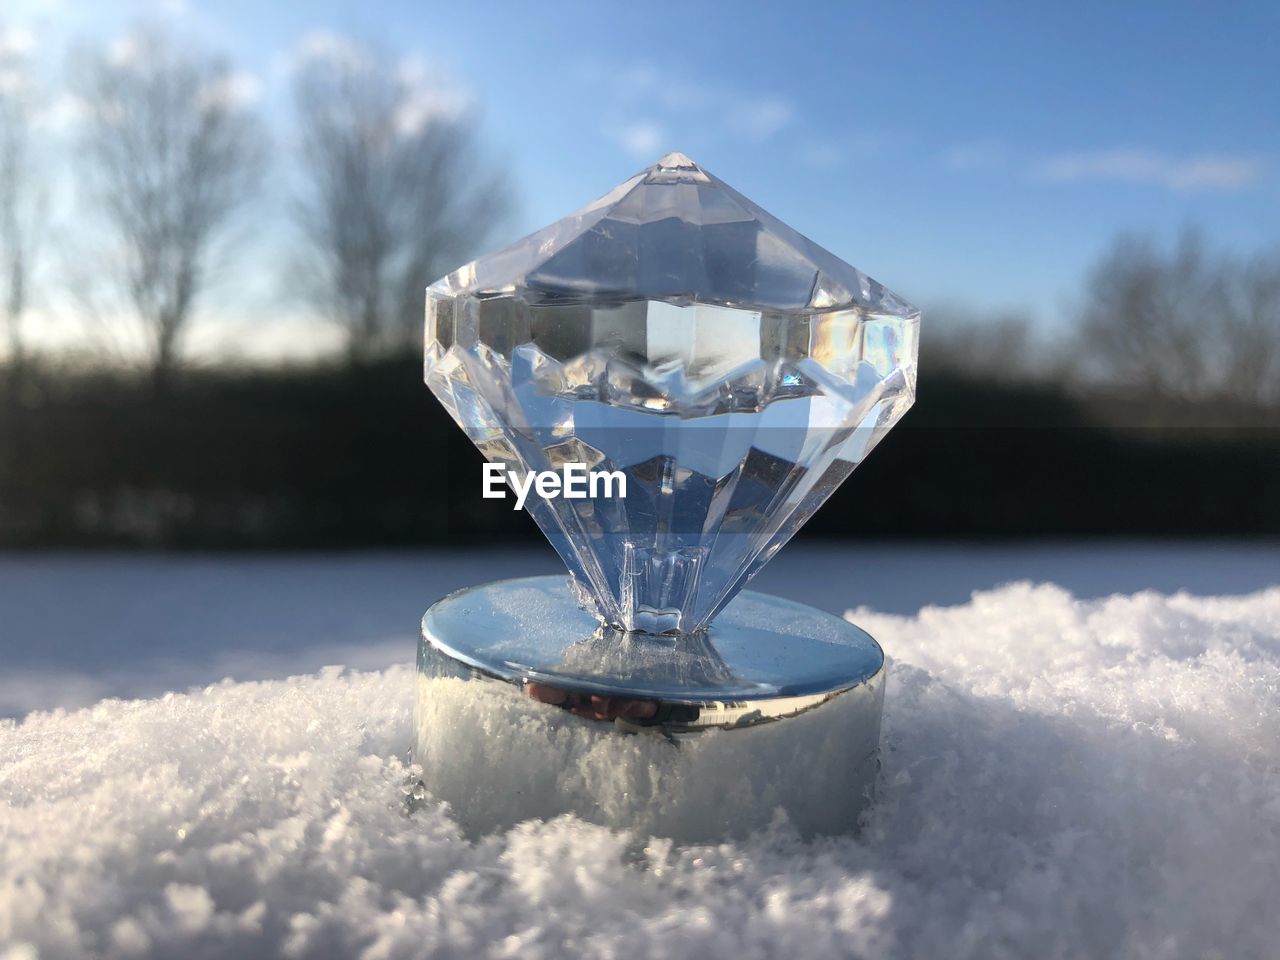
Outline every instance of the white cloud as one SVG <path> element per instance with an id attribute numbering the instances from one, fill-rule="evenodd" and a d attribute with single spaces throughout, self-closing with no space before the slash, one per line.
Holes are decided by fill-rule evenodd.
<path id="1" fill-rule="evenodd" d="M 30 53 L 36 45 L 36 38 L 32 31 L 23 27 L 13 27 L 6 29 L 0 29 L 0 55 L 16 55 L 21 56 Z"/>
<path id="2" fill-rule="evenodd" d="M 109 43 L 107 50 L 107 56 L 108 62 L 117 67 L 135 66 L 143 55 L 142 46 L 134 35 L 125 35 L 116 38 Z"/>
<path id="3" fill-rule="evenodd" d="M 69 0 L 4 0 L 0 5 L 0 11 L 9 23 L 31 22 L 57 27 L 66 27 L 69 19 L 80 19 L 77 15 L 82 11 L 69 9 Z M 50 21 L 55 16 L 60 20 L 56 25 Z M 91 5 L 80 3 L 81 8 Z"/>
<path id="4" fill-rule="evenodd" d="M 438 80 L 438 76 L 427 61 L 418 55 L 403 57 L 396 66 L 396 74 L 399 81 L 403 84 L 410 87 L 421 87 L 429 85 Z"/>
<path id="5" fill-rule="evenodd" d="M 474 97 L 471 91 L 429 61 L 418 56 L 408 56 L 391 65 L 389 73 L 399 85 L 400 101 L 393 120 L 401 135 L 413 136 L 434 120 L 457 120 L 473 108 Z M 358 41 L 327 30 L 315 30 L 302 35 L 287 53 L 274 59 L 271 70 L 278 75 L 287 75 L 317 62 L 356 73 L 382 68 L 377 59 L 379 51 Z"/>
<path id="6" fill-rule="evenodd" d="M 315 30 L 303 34 L 295 45 L 289 59 L 289 66 L 295 68 L 315 61 L 326 62 L 349 69 L 364 69 L 370 66 L 368 52 L 361 44 L 331 31 L 323 30 Z"/>
<path id="7" fill-rule="evenodd" d="M 459 91 L 429 86 L 409 91 L 397 110 L 395 119 L 396 127 L 402 135 L 409 136 L 416 134 L 434 120 L 456 120 L 465 113 L 470 103 L 469 96 Z"/>
<path id="8" fill-rule="evenodd" d="M 693 83 L 673 70 L 664 70 L 647 61 L 616 69 L 611 69 L 604 75 L 615 88 L 617 99 L 630 108 L 641 107 L 657 108 L 673 114 L 685 114 L 711 108 L 724 99 L 714 91 L 702 85 Z"/>
<path id="9" fill-rule="evenodd" d="M 1260 177 L 1266 166 L 1258 157 L 1209 154 L 1182 158 L 1175 158 L 1149 151 L 1131 149 L 1092 152 L 1062 155 L 1048 158 L 1036 165 L 1034 173 L 1042 179 L 1053 182 L 1072 182 L 1086 180 L 1099 180 L 1158 185 L 1175 190 L 1233 190 L 1248 187 Z"/>
<path id="10" fill-rule="evenodd" d="M 739 132 L 751 140 L 759 141 L 767 139 L 789 125 L 794 117 L 794 112 L 789 102 L 778 96 L 767 96 L 752 100 L 741 100 L 731 108 L 729 116 L 731 125 Z"/>
<path id="11" fill-rule="evenodd" d="M 703 142 L 719 138 L 760 143 L 796 122 L 796 112 L 791 102 L 776 93 L 741 91 L 704 83 L 675 67 L 659 65 L 647 60 L 626 64 L 591 62 L 582 64 L 580 72 L 584 82 L 602 90 L 607 103 L 601 129 L 630 155 L 648 157 L 656 151 L 660 152 L 672 129 L 682 135 L 697 132 L 693 138 Z"/>
<path id="12" fill-rule="evenodd" d="M 31 85 L 30 79 L 24 71 L 12 68 L 0 67 L 0 98 L 17 97 L 28 91 Z"/>
<path id="13" fill-rule="evenodd" d="M 468 112 L 473 102 L 472 94 L 420 57 L 413 56 L 401 60 L 396 66 L 396 76 L 403 89 L 403 99 L 397 111 L 395 120 L 397 128 L 403 135 L 410 136 L 416 134 L 434 120 L 456 120 Z"/>
<path id="14" fill-rule="evenodd" d="M 655 160 L 663 148 L 665 137 L 664 131 L 658 124 L 648 121 L 641 121 L 629 124 L 616 131 L 616 139 L 628 154 L 639 159 Z"/>
<path id="15" fill-rule="evenodd" d="M 203 89 L 198 98 L 198 106 L 233 109 L 249 106 L 259 101 L 263 85 L 257 76 L 247 71 L 232 71 L 218 78 Z"/>
<path id="16" fill-rule="evenodd" d="M 75 128 L 85 116 L 86 109 L 79 97 L 63 92 L 55 97 L 36 113 L 34 120 L 35 126 L 56 134 L 65 133 Z"/>

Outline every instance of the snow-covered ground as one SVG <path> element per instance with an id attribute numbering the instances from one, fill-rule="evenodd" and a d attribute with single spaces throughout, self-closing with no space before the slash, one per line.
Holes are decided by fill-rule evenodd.
<path id="1" fill-rule="evenodd" d="M 0 556 L 0 712 L 31 715 L 0 723 L 0 956 L 321 957 L 678 957 L 975 956 L 1274 957 L 1280 930 L 1280 546 L 1140 545 L 981 548 L 950 546 L 791 547 L 755 586 L 854 615 L 890 653 L 881 792 L 859 835 L 803 844 L 783 826 L 743 842 L 691 848 L 571 821 L 531 822 L 471 843 L 440 804 L 405 798 L 416 618 L 440 593 L 481 580 L 557 569 L 549 553 L 419 553 L 298 557 L 155 557 L 105 554 Z"/>
<path id="2" fill-rule="evenodd" d="M 412 659 L 421 614 L 430 603 L 454 589 L 490 580 L 564 570 L 549 547 L 519 550 L 277 555 L 159 555 L 138 553 L 0 554 L 0 716 L 18 716 L 29 710 L 88 705 L 103 697 L 153 696 L 231 677 L 238 680 L 280 678 L 335 664 L 369 670 Z M 973 592 L 1019 581 L 1056 583 L 1083 599 L 1147 590 L 1208 596 L 1246 593 L 1280 583 L 1280 544 L 1156 544 L 980 546 L 958 544 L 837 546 L 792 544 L 754 580 L 751 588 L 781 595 L 837 613 L 862 605 L 883 613 L 914 614 L 923 607 L 963 604 Z"/>

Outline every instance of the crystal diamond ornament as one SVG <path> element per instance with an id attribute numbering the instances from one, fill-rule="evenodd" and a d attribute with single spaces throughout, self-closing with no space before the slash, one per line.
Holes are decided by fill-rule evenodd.
<path id="1" fill-rule="evenodd" d="M 439 683 L 484 676 L 520 690 L 526 700 L 584 719 L 660 728 L 668 739 L 710 729 L 742 729 L 801 713 L 837 697 L 843 708 L 819 711 L 854 744 L 876 743 L 883 656 L 872 639 L 838 618 L 740 590 L 813 514 L 905 412 L 914 400 L 919 312 L 893 293 L 788 227 L 681 154 L 672 153 L 583 209 L 509 247 L 458 269 L 426 291 L 425 382 L 490 463 L 500 464 L 518 482 L 572 464 L 625 480 L 625 497 L 603 485 L 578 498 L 530 490 L 525 506 L 569 568 L 568 584 L 545 579 L 488 585 L 445 598 L 427 613 L 420 653 L 419 754 L 445 798 L 459 746 L 439 706 L 447 699 L 456 718 L 473 699 Z M 635 825 L 660 808 L 673 836 L 682 817 L 701 823 L 707 801 L 690 800 L 674 813 L 626 776 L 581 787 L 582 804 L 550 807 Z M 792 771 L 790 802 L 775 802 L 821 833 L 833 824 L 812 780 Z M 661 752 L 635 764 L 672 763 L 671 781 L 689 784 L 696 755 L 727 763 L 704 739 L 679 762 Z M 870 754 L 863 750 L 824 791 L 864 792 Z M 812 758 L 814 728 L 788 720 L 782 748 L 792 760 Z M 749 774 L 752 749 L 738 738 L 731 761 Z M 729 832 L 752 819 L 739 808 L 732 823 L 711 819 Z M 498 780 L 517 768 L 509 757 L 490 771 Z M 479 768 L 475 749 L 464 751 L 470 778 Z M 537 736 L 527 745 L 535 757 L 547 738 Z M 774 795 L 747 784 L 752 797 Z"/>
<path id="2" fill-rule="evenodd" d="M 426 383 L 489 460 L 519 472 L 555 470 L 566 461 L 627 475 L 626 498 L 528 498 L 527 507 L 605 623 L 627 630 L 688 633 L 706 625 L 818 508 L 914 401 L 919 312 L 867 276 L 804 238 L 677 152 L 672 153 L 596 202 L 496 254 L 475 261 L 433 285 L 427 293 Z"/>

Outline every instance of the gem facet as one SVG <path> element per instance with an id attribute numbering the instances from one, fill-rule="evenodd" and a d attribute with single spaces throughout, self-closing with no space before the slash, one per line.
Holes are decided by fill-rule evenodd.
<path id="1" fill-rule="evenodd" d="M 627 475 L 627 498 L 529 498 L 526 507 L 562 557 L 585 600 L 613 627 L 654 633 L 691 632 L 704 626 L 793 535 L 914 402 L 919 313 L 884 287 L 795 232 L 677 152 L 672 153 L 584 209 L 435 283 L 427 290 L 425 372 L 427 384 L 488 460 L 518 472 L 555 470 L 568 461 Z"/>

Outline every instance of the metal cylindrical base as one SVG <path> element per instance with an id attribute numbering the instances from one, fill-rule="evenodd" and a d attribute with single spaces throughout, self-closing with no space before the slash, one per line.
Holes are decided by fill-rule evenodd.
<path id="1" fill-rule="evenodd" d="M 883 689 L 883 653 L 866 633 L 837 617 L 785 600 L 745 591 L 702 634 L 675 637 L 623 634 L 603 627 L 577 604 L 564 577 L 539 577 L 488 584 L 455 593 L 433 605 L 424 618 L 418 661 L 414 751 L 427 787 L 475 835 L 527 820 L 570 813 L 600 824 L 691 842 L 712 841 L 766 827 L 782 815 L 804 835 L 849 832 L 874 791 Z"/>

